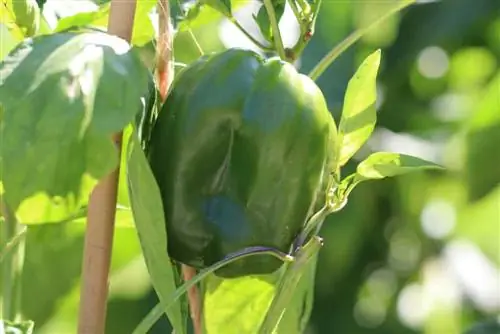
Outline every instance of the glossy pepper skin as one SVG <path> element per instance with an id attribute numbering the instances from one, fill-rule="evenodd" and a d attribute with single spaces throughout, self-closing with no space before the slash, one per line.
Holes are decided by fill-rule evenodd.
<path id="1" fill-rule="evenodd" d="M 275 58 L 265 60 L 250 50 L 230 49 L 219 53 L 204 56 L 193 63 L 178 75 L 153 127 L 147 153 L 149 162 L 160 189 L 165 213 L 169 255 L 175 260 L 199 269 L 209 266 L 231 253 L 253 246 L 272 247 L 288 253 L 293 242 L 300 232 L 307 218 L 322 204 L 336 135 L 336 128 L 321 91 L 309 78 L 297 72 L 292 65 Z M 272 256 L 258 255 L 237 261 L 215 272 L 219 277 L 236 277 L 246 275 L 272 273 L 281 266 L 281 262 Z"/>

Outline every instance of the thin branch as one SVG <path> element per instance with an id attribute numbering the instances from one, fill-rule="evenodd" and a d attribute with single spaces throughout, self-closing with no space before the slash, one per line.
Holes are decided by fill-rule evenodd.
<path id="1" fill-rule="evenodd" d="M 101 180 L 90 195 L 89 202 L 82 268 L 82 280 L 78 330 L 78 334 L 102 334 L 105 330 L 106 311 L 108 291 L 108 279 L 112 248 L 118 185 L 119 165 L 114 171 Z M 111 0 L 110 15 L 108 25 L 108 32 L 130 42 L 136 7 L 136 0 L 123 1 L 117 0 Z M 113 136 L 117 151 L 119 162 L 120 160 L 122 134 L 121 132 Z"/>
<path id="2" fill-rule="evenodd" d="M 278 54 L 283 61 L 287 59 L 279 27 L 279 23 L 271 0 L 264 0 L 264 5 L 266 9 L 270 21 L 273 34 L 273 38 L 276 50 Z"/>
<path id="3" fill-rule="evenodd" d="M 265 45 L 260 42 L 254 37 L 238 22 L 236 18 L 232 17 L 228 19 L 241 31 L 241 32 L 257 46 L 263 50 L 266 51 L 271 51 L 275 50 L 271 47 Z"/>
<path id="4" fill-rule="evenodd" d="M 346 50 L 357 41 L 366 33 L 374 27 L 381 23 L 394 14 L 409 6 L 417 0 L 402 0 L 398 5 L 394 7 L 376 20 L 372 23 L 351 33 L 348 37 L 338 44 L 326 55 L 320 60 L 308 75 L 311 79 L 316 80 L 320 77 L 327 68 Z"/>

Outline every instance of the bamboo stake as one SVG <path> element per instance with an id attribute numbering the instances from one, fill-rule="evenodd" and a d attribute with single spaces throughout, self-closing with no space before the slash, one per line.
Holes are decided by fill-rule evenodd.
<path id="1" fill-rule="evenodd" d="M 112 248 L 119 173 L 119 167 L 103 179 L 94 189 L 90 196 L 82 267 L 82 281 L 78 330 L 78 334 L 104 334 L 107 308 L 108 284 L 108 279 Z M 136 7 L 136 0 L 111 0 L 110 13 L 108 24 L 108 33 L 129 41 L 131 40 L 132 31 Z M 116 133 L 113 138 L 120 157 L 122 133 Z"/>

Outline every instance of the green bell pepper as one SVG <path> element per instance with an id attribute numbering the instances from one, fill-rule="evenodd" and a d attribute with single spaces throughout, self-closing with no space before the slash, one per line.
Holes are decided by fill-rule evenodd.
<path id="1" fill-rule="evenodd" d="M 297 72 L 293 66 L 276 58 L 265 59 L 250 50 L 230 49 L 225 51 L 203 56 L 179 73 L 152 129 L 147 148 L 147 157 L 161 193 L 165 215 L 169 256 L 174 260 L 199 269 L 206 268 L 230 254 L 252 246 L 270 247 L 288 253 L 307 220 L 324 201 L 326 186 L 330 174 L 337 131 L 321 91 L 311 79 Z M 236 277 L 244 275 L 272 273 L 280 267 L 280 261 L 272 256 L 252 256 L 230 264 L 215 273 L 222 277 Z"/>

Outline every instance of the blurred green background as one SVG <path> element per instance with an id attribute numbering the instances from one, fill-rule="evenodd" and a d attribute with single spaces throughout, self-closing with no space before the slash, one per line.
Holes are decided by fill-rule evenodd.
<path id="1" fill-rule="evenodd" d="M 347 82 L 365 56 L 378 48 L 382 48 L 382 62 L 379 76 L 378 121 L 374 135 L 349 164 L 346 173 L 353 171 L 357 163 L 372 151 L 381 150 L 412 154 L 445 165 L 448 173 L 425 172 L 360 185 L 353 193 L 346 208 L 328 219 L 321 232 L 325 242 L 318 264 L 314 307 L 307 333 L 386 334 L 462 334 L 477 321 L 493 321 L 500 311 L 500 0 L 445 0 L 436 2 L 426 1 L 412 6 L 381 24 L 341 56 L 318 81 L 338 122 Z M 84 224 L 73 222 L 68 224 L 36 226 L 28 231 L 26 261 L 23 279 L 23 310 L 26 317 L 36 321 L 36 333 L 74 333 L 77 314 Z M 129 333 L 157 301 L 144 264 L 135 230 L 125 223 L 117 227 L 114 244 L 107 334 Z M 314 37 L 297 63 L 300 72 L 307 73 L 323 55 L 355 29 L 369 23 L 386 11 L 392 1 L 324 0 Z M 206 52 L 237 46 L 252 47 L 231 24 L 211 13 L 204 13 L 192 31 Z M 45 6 L 45 16 L 61 15 L 93 8 L 89 2 L 48 0 Z M 188 63 L 199 56 L 188 32 L 177 34 L 174 46 L 176 61 Z M 258 9 L 258 2 L 240 1 L 236 17 L 256 35 L 257 31 L 250 14 Z M 287 9 L 281 25 L 286 43 L 292 44 L 296 37 L 296 28 Z M 141 47 L 145 59 L 150 59 L 155 45 L 151 43 Z M 169 327 L 164 318 L 151 333 L 163 333 Z M 172 4 L 173 15 L 179 15 L 179 6 Z"/>

